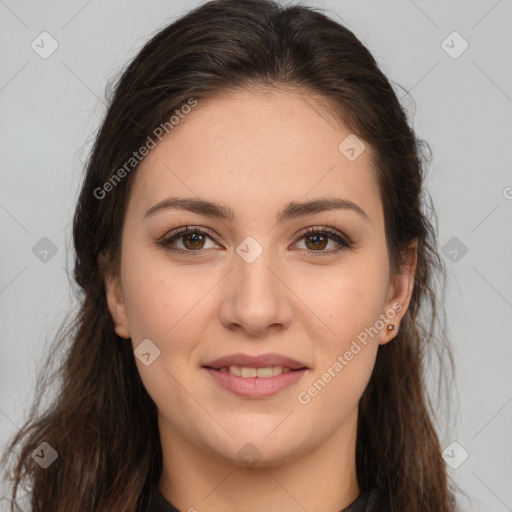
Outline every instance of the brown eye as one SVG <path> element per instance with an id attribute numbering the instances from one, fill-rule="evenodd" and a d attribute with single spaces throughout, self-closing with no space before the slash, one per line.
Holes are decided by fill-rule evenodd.
<path id="1" fill-rule="evenodd" d="M 215 247 L 215 238 L 212 231 L 201 228 L 202 229 L 186 226 L 172 232 L 157 243 L 158 245 L 171 252 L 182 255 L 191 255 L 198 256 L 205 253 L 210 247 L 205 245 L 210 241 Z"/>
<path id="2" fill-rule="evenodd" d="M 321 250 L 325 248 L 328 242 L 329 238 L 320 234 L 312 234 L 314 235 L 309 235 L 305 237 L 304 237 L 306 241 L 306 245 L 308 249 L 315 250 Z M 308 243 L 308 241 L 311 241 L 311 244 Z"/>
<path id="3" fill-rule="evenodd" d="M 182 238 L 184 247 L 191 250 L 198 250 L 203 248 L 204 243 L 205 239 L 204 235 L 197 232 L 193 232 L 180 237 Z"/>
<path id="4" fill-rule="evenodd" d="M 322 227 L 309 228 L 302 232 L 298 237 L 298 242 L 304 243 L 305 255 L 314 257 L 319 256 L 326 256 L 338 254 L 341 251 L 345 251 L 353 247 L 353 242 L 349 237 L 334 229 L 327 226 Z"/>

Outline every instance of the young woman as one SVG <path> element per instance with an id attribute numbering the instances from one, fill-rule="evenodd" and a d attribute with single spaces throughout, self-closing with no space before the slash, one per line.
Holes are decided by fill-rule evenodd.
<path id="1" fill-rule="evenodd" d="M 430 350 L 448 348 L 438 324 L 436 283 L 444 270 L 436 249 L 436 234 L 428 215 L 421 147 L 388 80 L 378 68 L 373 57 L 351 31 L 314 9 L 296 5 L 284 7 L 267 0 L 216 0 L 202 5 L 168 26 L 149 41 L 121 76 L 90 156 L 74 219 L 75 279 L 80 289 L 81 309 L 59 339 L 67 354 L 57 374 L 60 390 L 48 411 L 34 412 L 8 449 L 19 454 L 13 469 L 13 510 L 17 487 L 28 482 L 32 510 L 44 512 L 256 511 L 447 512 L 455 509 L 425 384 L 425 359 Z"/>

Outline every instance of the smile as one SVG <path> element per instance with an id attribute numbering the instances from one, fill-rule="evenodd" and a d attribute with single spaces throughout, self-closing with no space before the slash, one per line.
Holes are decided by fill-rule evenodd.
<path id="1" fill-rule="evenodd" d="M 231 366 L 229 367 L 221 367 L 220 369 L 204 368 L 211 377 L 215 385 L 240 397 L 255 399 L 261 399 L 270 397 L 281 393 L 297 384 L 305 374 L 307 370 L 306 368 L 293 370 L 289 368 L 279 366 L 258 368 Z"/>
<path id="2" fill-rule="evenodd" d="M 245 378 L 267 378 L 280 375 L 283 373 L 286 373 L 292 371 L 289 367 L 276 366 L 264 367 L 260 368 L 252 367 L 243 367 L 235 365 L 225 366 L 218 369 L 218 371 L 223 372 L 228 372 L 233 375 Z"/>

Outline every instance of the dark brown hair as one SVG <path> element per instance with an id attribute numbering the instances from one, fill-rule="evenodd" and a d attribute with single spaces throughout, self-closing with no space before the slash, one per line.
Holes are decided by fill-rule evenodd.
<path id="1" fill-rule="evenodd" d="M 105 297 L 104 272 L 119 271 L 121 232 L 128 198 L 136 166 L 100 200 L 96 192 L 131 158 L 133 151 L 143 146 L 156 127 L 167 122 L 174 111 L 194 97 L 198 102 L 219 93 L 258 87 L 279 87 L 321 97 L 334 107 L 334 115 L 375 150 L 374 166 L 383 205 L 391 276 L 400 271 L 403 252 L 411 241 L 418 240 L 415 284 L 410 305 L 396 338 L 379 349 L 373 375 L 360 401 L 356 457 L 357 476 L 362 491 L 378 487 L 387 493 L 392 512 L 448 512 L 451 508 L 449 483 L 434 422 L 435 416 L 426 388 L 426 364 L 431 353 L 454 366 L 441 319 L 439 285 L 444 283 L 445 268 L 436 248 L 435 212 L 424 186 L 425 172 L 424 143 L 415 136 L 395 92 L 368 50 L 349 29 L 315 9 L 298 5 L 282 6 L 270 0 L 215 0 L 202 5 L 155 34 L 119 77 L 90 156 L 74 216 L 73 237 L 75 251 L 74 274 L 80 307 L 68 323 L 63 323 L 42 375 L 30 417 L 5 451 L 4 460 L 14 455 L 12 503 L 22 483 L 28 484 L 32 510 L 39 512 L 141 512 L 149 510 L 151 492 L 157 487 L 162 467 L 162 456 L 156 419 L 156 406 L 144 388 L 135 365 L 132 347 L 116 335 Z M 58 453 L 57 461 L 44 470 L 30 456 L 43 441 L 49 443 Z M 40 405 L 49 389 L 59 389 L 42 412 Z M 63 353 L 62 361 L 53 372 L 49 371 L 56 354 Z M 98 265 L 99 253 L 109 256 L 107 269 Z"/>

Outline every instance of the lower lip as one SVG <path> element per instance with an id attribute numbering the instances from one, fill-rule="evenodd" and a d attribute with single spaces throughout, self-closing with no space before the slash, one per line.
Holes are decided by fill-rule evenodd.
<path id="1" fill-rule="evenodd" d="M 237 395 L 252 398 L 263 398 L 273 396 L 297 383 L 305 373 L 306 369 L 295 370 L 276 376 L 263 378 L 253 377 L 246 378 L 234 375 L 229 372 L 223 372 L 209 368 L 206 368 L 208 372 L 219 385 Z"/>

